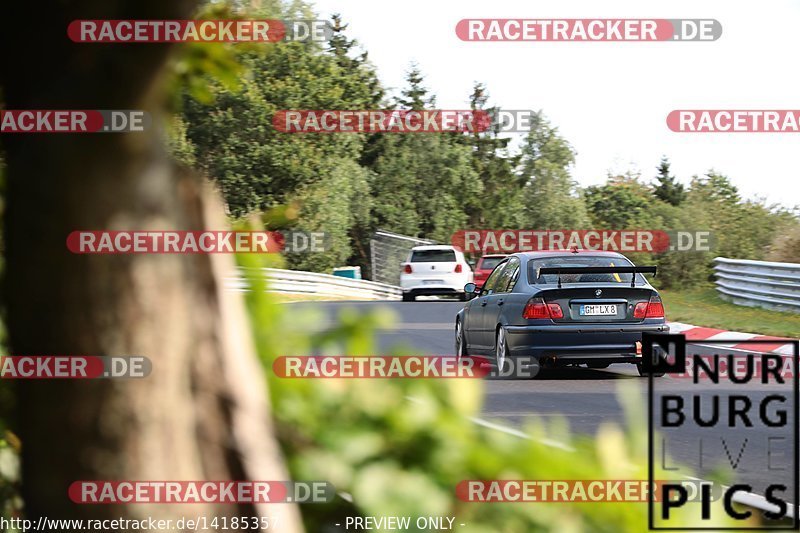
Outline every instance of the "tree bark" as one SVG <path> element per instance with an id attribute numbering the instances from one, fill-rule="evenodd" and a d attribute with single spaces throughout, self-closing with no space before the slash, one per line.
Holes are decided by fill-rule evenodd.
<path id="1" fill-rule="evenodd" d="M 149 132 L 121 134 L 24 134 L 3 136 L 7 165 L 7 209 L 4 215 L 6 262 L 4 287 L 11 354 L 142 355 L 152 360 L 151 376 L 140 380 L 42 381 L 21 382 L 16 389 L 26 511 L 28 517 L 73 518 L 162 518 L 232 516 L 269 516 L 277 519 L 280 531 L 302 530 L 295 505 L 76 505 L 69 501 L 66 488 L 77 480 L 287 480 L 288 476 L 271 429 L 265 381 L 258 363 L 240 294 L 223 292 L 220 276 L 234 265 L 231 256 L 184 255 L 73 255 L 66 249 L 66 237 L 72 230 L 182 230 L 223 229 L 225 223 L 220 204 L 199 178 L 177 169 L 168 159 L 159 127 L 163 102 L 162 85 L 170 44 L 75 44 L 67 39 L 66 27 L 74 19 L 188 19 L 196 8 L 194 0 L 97 0 L 61 2 L 44 7 L 38 2 L 12 2 L 4 9 L 5 30 L 0 33 L 0 82 L 6 109 L 142 109 L 153 116 L 153 127 Z"/>

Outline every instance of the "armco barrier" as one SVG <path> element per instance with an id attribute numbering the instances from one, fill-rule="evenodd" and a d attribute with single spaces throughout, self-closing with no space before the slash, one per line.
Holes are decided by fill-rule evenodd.
<path id="1" fill-rule="evenodd" d="M 716 285 L 721 297 L 739 305 L 750 306 L 757 306 L 776 310 L 800 312 L 800 264 L 731 259 L 718 257 L 715 260 Z"/>
<path id="2" fill-rule="evenodd" d="M 254 276 L 258 276 L 267 283 L 269 291 L 287 294 L 319 296 L 340 299 L 379 300 L 401 300 L 402 292 L 399 287 L 363 280 L 356 280 L 320 273 L 269 268 L 257 269 L 246 269 L 238 268 L 237 275 L 225 278 L 226 289 L 240 291 L 249 291 L 250 287 L 247 278 Z"/>

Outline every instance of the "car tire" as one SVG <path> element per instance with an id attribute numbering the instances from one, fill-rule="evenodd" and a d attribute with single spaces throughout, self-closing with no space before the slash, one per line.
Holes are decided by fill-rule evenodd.
<path id="1" fill-rule="evenodd" d="M 469 295 L 465 292 L 459 294 L 459 300 L 463 302 L 465 302 L 469 300 Z"/>
<path id="2" fill-rule="evenodd" d="M 497 372 L 495 379 L 507 380 L 528 379 L 535 379 L 542 371 L 537 358 L 528 358 L 517 356 L 513 356 L 509 353 L 506 333 L 502 326 L 497 329 L 495 344 L 494 361 Z M 509 375 L 502 375 L 501 373 L 507 365 L 511 371 Z M 527 365 L 523 366 L 523 359 Z"/>
<path id="3" fill-rule="evenodd" d="M 402 297 L 402 301 L 405 302 L 411 302 L 415 301 L 415 296 L 411 293 L 403 293 Z"/>
<path id="4" fill-rule="evenodd" d="M 504 329 L 502 326 L 497 329 L 495 345 L 495 364 L 499 375 L 503 372 L 505 365 L 509 358 L 508 355 L 508 348 Z"/>
<path id="5" fill-rule="evenodd" d="M 455 345 L 455 353 L 458 359 L 468 356 L 466 345 L 466 341 L 461 320 L 456 320 Z"/>

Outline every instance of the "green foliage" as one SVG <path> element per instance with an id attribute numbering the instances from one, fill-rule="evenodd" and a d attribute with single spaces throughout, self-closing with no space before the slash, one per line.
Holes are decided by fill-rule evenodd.
<path id="1" fill-rule="evenodd" d="M 473 203 L 475 198 L 482 192 L 482 186 L 472 165 L 471 150 L 451 136 L 432 134 L 414 134 L 410 135 L 387 135 L 382 139 L 381 154 L 376 160 L 373 167 L 374 175 L 372 191 L 373 199 L 373 218 L 375 226 L 410 235 L 423 235 L 439 241 L 448 242 L 453 232 L 466 226 L 467 216 L 463 206 Z"/>
<path id="2" fill-rule="evenodd" d="M 781 225 L 779 217 L 775 216 L 773 210 L 759 201 L 742 201 L 738 190 L 727 177 L 712 170 L 702 178 L 693 177 L 686 201 L 687 207 L 698 222 L 715 233 L 717 245 L 715 251 L 716 255 L 731 258 L 763 259 L 765 250 L 774 237 L 776 229 Z"/>
<path id="3" fill-rule="evenodd" d="M 297 135 L 280 133 L 271 125 L 275 111 L 290 109 L 367 109 L 376 107 L 382 93 L 373 69 L 368 64 L 366 54 L 350 57 L 355 43 L 342 35 L 345 27 L 337 17 L 334 21 L 334 38 L 326 52 L 318 44 L 293 42 L 237 52 L 237 60 L 247 74 L 234 89 L 207 77 L 206 82 L 214 97 L 211 101 L 198 100 L 192 92 L 185 92 L 183 117 L 187 127 L 187 136 L 196 154 L 197 166 L 218 183 L 232 216 L 241 217 L 283 204 L 297 204 L 301 210 L 296 229 L 327 232 L 333 245 L 329 252 L 287 257 L 292 267 L 323 271 L 345 263 L 352 253 L 350 234 L 368 224 L 370 200 L 369 189 L 369 171 L 358 164 L 365 140 L 364 135 Z M 301 3 L 288 7 L 285 16 L 291 11 L 303 11 Z"/>
<path id="4" fill-rule="evenodd" d="M 677 181 L 675 177 L 670 175 L 670 164 L 666 156 L 662 158 L 658 167 L 657 183 L 653 190 L 655 197 L 665 202 L 675 206 L 680 205 L 685 198 L 685 192 L 684 187 L 681 183 Z"/>
<path id="5" fill-rule="evenodd" d="M 371 227 L 447 242 L 455 231 L 464 227 L 468 219 L 467 211 L 473 206 L 484 189 L 473 165 L 472 148 L 463 142 L 462 134 L 441 134 L 419 133 L 415 134 L 387 134 L 375 137 L 368 148 L 367 161 L 372 172 L 371 189 L 372 202 Z M 395 108 L 406 109 L 432 108 L 436 98 L 425 89 L 423 75 L 413 64 L 406 77 L 407 86 L 395 103 Z"/>
<path id="6" fill-rule="evenodd" d="M 436 100 L 435 96 L 430 94 L 428 90 L 424 85 L 424 77 L 417 63 L 413 63 L 406 75 L 406 85 L 397 101 L 398 106 L 403 109 L 422 110 L 428 108 L 434 108 Z"/>
<path id="7" fill-rule="evenodd" d="M 713 248 L 709 251 L 672 251 L 652 256 L 644 254 L 628 254 L 637 263 L 655 264 L 660 268 L 655 283 L 660 287 L 684 287 L 702 284 L 713 280 L 712 260 L 717 256 L 763 260 L 768 251 L 774 254 L 791 250 L 793 241 L 788 237 L 800 228 L 800 221 L 794 212 L 765 205 L 763 201 L 753 200 L 743 201 L 738 190 L 727 177 L 712 170 L 702 178 L 694 177 L 678 205 L 663 200 L 655 189 L 648 188 L 634 175 L 609 177 L 607 184 L 586 188 L 585 197 L 594 227 L 605 229 L 637 229 L 703 231 L 711 231 Z"/>
<path id="8" fill-rule="evenodd" d="M 468 228 L 524 228 L 525 199 L 522 193 L 528 180 L 527 177 L 516 172 L 521 156 L 509 150 L 509 138 L 500 137 L 497 131 L 476 132 L 462 137 L 462 141 L 471 148 L 473 167 L 483 188 L 482 194 L 467 198 L 464 205 L 468 218 Z M 482 110 L 491 114 L 499 111 L 499 107 L 488 105 L 488 94 L 485 84 L 476 83 L 470 96 L 470 110 Z"/>
<path id="9" fill-rule="evenodd" d="M 627 174 L 618 176 L 609 176 L 607 183 L 603 185 L 588 187 L 585 192 L 585 199 L 591 216 L 593 227 L 600 229 L 614 229 L 649 228 L 652 221 L 651 208 L 654 202 L 654 198 L 646 186 L 641 183 L 636 175 Z"/>
<path id="10" fill-rule="evenodd" d="M 22 505 L 19 495 L 20 483 L 19 459 L 20 443 L 16 436 L 12 433 L 9 422 L 14 405 L 14 400 L 9 382 L 0 378 L 0 517 L 9 518 L 16 515 L 20 512 Z M 5 164 L 3 154 L 0 150 L 0 212 L 5 208 L 5 192 L 6 188 L 5 175 Z M 7 336 L 4 323 L 0 322 L 0 365 L 2 361 L 2 357 L 6 354 Z M 0 257 L 0 271 L 3 266 L 3 261 Z"/>
<path id="11" fill-rule="evenodd" d="M 576 184 L 568 171 L 575 161 L 575 151 L 543 115 L 540 111 L 534 117 L 531 130 L 526 137 L 521 150 L 522 156 L 522 175 L 529 181 L 523 193 L 525 208 L 524 219 L 527 228 L 538 229 L 577 229 L 586 228 L 588 221 L 585 204 L 578 194 Z"/>
<path id="12" fill-rule="evenodd" d="M 244 74 L 243 65 L 238 61 L 237 53 L 244 49 L 256 49 L 260 46 L 249 43 L 220 43 L 193 42 L 184 44 L 177 48 L 177 53 L 171 62 L 170 77 L 167 84 L 169 93 L 173 97 L 172 108 L 181 109 L 181 97 L 185 92 L 198 101 L 208 103 L 212 102 L 215 96 L 209 79 L 230 90 L 235 90 L 239 85 L 239 78 Z M 195 18 L 205 20 L 232 20 L 244 18 L 233 10 L 231 5 L 223 2 L 205 3 Z"/>
<path id="13" fill-rule="evenodd" d="M 22 509 L 22 501 L 19 495 L 21 482 L 20 475 L 20 443 L 16 436 L 7 428 L 0 416 L 0 516 L 7 519 L 20 514 Z M 6 386 L 2 386 L 0 393 L 0 399 L 8 399 L 9 393 Z"/>
<path id="14" fill-rule="evenodd" d="M 300 187 L 292 197 L 301 205 L 299 220 L 296 229 L 310 231 L 325 231 L 329 239 L 330 251 L 323 253 L 307 253 L 288 255 L 287 259 L 294 268 L 313 271 L 328 271 L 337 266 L 345 264 L 353 252 L 350 244 L 351 240 L 348 229 L 366 227 L 370 207 L 369 196 L 368 171 L 350 159 L 331 159 L 326 160 L 321 172 L 322 179 L 312 186 Z"/>
<path id="15" fill-rule="evenodd" d="M 771 261 L 800 263 L 800 224 L 795 223 L 793 224 L 789 223 L 784 225 L 778 230 L 770 246 L 766 259 Z"/>
<path id="16" fill-rule="evenodd" d="M 167 130 L 167 150 L 174 160 L 188 167 L 193 167 L 196 163 L 195 147 L 187 137 L 186 125 L 183 119 L 180 115 L 174 115 L 168 119 Z"/>

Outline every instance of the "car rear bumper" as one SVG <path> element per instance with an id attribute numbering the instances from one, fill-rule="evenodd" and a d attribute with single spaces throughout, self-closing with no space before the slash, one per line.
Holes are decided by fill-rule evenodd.
<path id="1" fill-rule="evenodd" d="M 418 287 L 407 289 L 403 289 L 403 293 L 417 296 L 440 295 L 459 295 L 464 293 L 463 289 L 458 290 L 458 289 L 447 287 L 429 287 Z"/>
<path id="2" fill-rule="evenodd" d="M 401 277 L 400 282 L 400 286 L 403 292 L 419 294 L 448 294 L 463 293 L 465 284 L 471 281 L 471 276 L 460 274 L 432 274 L 425 277 L 410 275 Z"/>
<path id="3" fill-rule="evenodd" d="M 504 327 L 510 353 L 515 356 L 532 356 L 538 359 L 560 364 L 577 364 L 591 362 L 599 363 L 610 362 L 635 362 L 640 359 L 636 343 L 641 341 L 643 332 L 658 333 L 665 333 L 669 331 L 669 326 L 665 324 L 608 324 L 509 326 Z"/>

